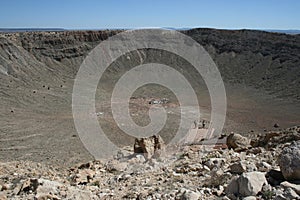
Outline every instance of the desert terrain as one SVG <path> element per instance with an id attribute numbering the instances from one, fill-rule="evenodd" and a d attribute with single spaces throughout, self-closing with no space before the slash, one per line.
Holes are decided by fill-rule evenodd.
<path id="1" fill-rule="evenodd" d="M 120 31 L 55 31 L 45 32 L 0 33 L 0 92 L 1 109 L 0 124 L 0 161 L 24 160 L 71 165 L 80 162 L 88 161 L 93 158 L 85 149 L 77 135 L 72 116 L 72 92 L 74 80 L 79 67 L 86 56 L 97 44 Z M 286 128 L 299 124 L 300 100 L 299 80 L 300 74 L 299 66 L 300 62 L 300 36 L 247 30 L 234 31 L 209 29 L 193 29 L 182 32 L 201 44 L 206 49 L 217 65 L 225 84 L 227 99 L 227 117 L 223 132 L 228 133 L 232 131 L 247 135 L 272 130 L 275 123 L 281 126 L 276 129 Z M 109 134 L 108 138 L 120 146 L 133 144 L 134 138 L 122 134 L 112 119 L 110 111 L 110 97 L 112 88 L 119 76 L 131 67 L 135 66 L 140 54 L 133 51 L 130 62 L 126 61 L 126 55 L 115 62 L 105 73 L 99 84 L 96 96 L 96 110 L 103 114 L 98 117 L 100 123 Z M 168 108 L 171 112 L 168 123 L 160 133 L 166 141 L 171 137 L 178 119 L 178 102 L 172 93 L 165 88 L 154 85 L 148 85 L 137 90 L 131 103 L 133 117 L 137 124 L 146 125 L 149 121 L 147 114 L 149 99 L 155 99 L 168 98 L 173 105 Z M 195 87 L 204 119 L 210 120 L 210 99 L 205 83 L 191 73 L 185 74 Z M 152 62 L 158 59 L 162 62 L 173 67 L 189 67 L 185 61 L 170 55 L 152 50 L 143 50 L 144 62 Z M 164 60 L 164 56 L 170 58 Z"/>
<path id="2" fill-rule="evenodd" d="M 159 101 L 168 113 L 166 124 L 157 136 L 137 139 L 124 133 L 117 125 L 112 115 L 111 106 L 112 92 L 116 83 L 125 72 L 138 65 L 158 62 L 172 67 L 182 73 L 194 89 L 200 105 L 201 119 L 209 122 L 211 118 L 211 102 L 209 93 L 204 81 L 187 61 L 169 52 L 153 49 L 141 49 L 125 54 L 112 63 L 103 74 L 96 89 L 95 102 L 96 114 L 99 123 L 109 139 L 121 149 L 109 159 L 95 160 L 82 143 L 75 127 L 72 111 L 72 101 L 73 87 L 78 70 L 85 57 L 102 41 L 125 30 L 81 31 L 51 31 L 7 32 L 0 34 L 0 199 L 132 199 L 182 199 L 186 200 L 211 199 L 300 199 L 299 172 L 300 108 L 300 35 L 294 35 L 248 30 L 193 29 L 181 31 L 204 47 L 218 67 L 225 85 L 227 100 L 226 121 L 218 145 L 185 144 L 181 146 L 175 145 L 167 145 L 177 131 L 180 117 L 180 103 L 175 95 L 167 88 L 152 83 L 141 87 L 134 92 L 129 101 L 130 115 L 135 123 L 143 127 L 151 122 L 147 111 Z M 196 132 L 206 130 L 195 128 Z"/>

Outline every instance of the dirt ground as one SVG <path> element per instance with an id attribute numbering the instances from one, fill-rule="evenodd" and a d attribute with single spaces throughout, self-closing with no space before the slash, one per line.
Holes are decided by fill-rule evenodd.
<path id="1" fill-rule="evenodd" d="M 34 99 L 37 103 L 33 107 L 15 108 L 11 105 L 4 105 L 1 112 L 0 131 L 0 161 L 24 160 L 69 165 L 80 162 L 84 162 L 93 159 L 84 147 L 79 138 L 75 128 L 72 115 L 71 105 L 72 81 L 66 83 L 63 87 L 58 86 L 48 91 L 43 88 L 36 91 Z M 300 123 L 299 115 L 300 111 L 300 106 L 296 103 L 274 98 L 260 91 L 239 86 L 230 86 L 226 85 L 228 106 L 225 126 L 223 131 L 228 133 L 232 131 L 247 135 L 273 129 L 276 129 L 272 126 L 277 122 L 281 128 L 286 128 Z M 132 138 L 120 136 L 119 128 L 116 125 L 108 113 L 110 102 L 97 101 L 96 107 L 99 112 L 103 113 L 98 116 L 100 125 L 107 131 L 111 133 L 111 139 L 117 144 L 133 144 Z M 137 124 L 144 125 L 148 123 L 147 112 L 149 107 L 149 103 L 148 99 L 163 97 L 150 94 L 148 98 L 138 98 L 131 102 L 131 109 L 133 118 Z M 167 105 L 167 110 L 174 113 L 169 125 L 161 134 L 169 137 L 170 132 L 174 129 L 173 125 L 178 119 L 178 103 L 172 102 Z M 201 98 L 201 113 L 203 118 L 210 120 L 210 105 L 209 96 L 203 95 Z M 42 98 L 45 94 L 46 99 Z"/>

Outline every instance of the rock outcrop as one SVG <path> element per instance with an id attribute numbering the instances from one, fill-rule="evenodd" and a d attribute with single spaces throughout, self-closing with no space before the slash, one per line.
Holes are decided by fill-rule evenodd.
<path id="1" fill-rule="evenodd" d="M 240 151 L 248 149 L 250 146 L 250 142 L 252 141 L 248 138 L 236 133 L 231 133 L 227 138 L 227 139 L 226 143 L 229 149 L 233 149 L 237 151 Z"/>
<path id="2" fill-rule="evenodd" d="M 165 144 L 163 140 L 160 135 L 153 135 L 153 136 L 146 138 L 136 138 L 135 140 L 134 149 L 134 153 L 141 154 L 143 154 L 147 160 L 153 157 L 157 157 L 162 156 L 165 150 Z"/>

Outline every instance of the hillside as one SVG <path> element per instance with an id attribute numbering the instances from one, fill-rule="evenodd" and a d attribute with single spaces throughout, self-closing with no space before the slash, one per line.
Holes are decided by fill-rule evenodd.
<path id="1" fill-rule="evenodd" d="M 207 29 L 195 29 L 184 32 L 193 38 L 205 47 L 219 67 L 223 78 L 226 82 L 235 83 L 239 83 L 261 89 L 263 89 L 279 97 L 288 98 L 290 97 L 299 100 L 300 88 L 298 87 L 300 74 L 300 35 L 292 35 L 245 30 L 235 31 L 230 31 Z"/>
<path id="2" fill-rule="evenodd" d="M 81 63 L 87 54 L 102 41 L 119 32 L 106 30 L 108 31 L 72 31 L 5 33 L 0 33 L 0 99 L 1 103 L 0 112 L 0 160 L 10 160 L 19 159 L 65 163 L 91 160 L 90 156 L 84 148 L 77 136 L 72 117 L 71 100 L 74 79 Z M 209 29 L 192 29 L 183 32 L 204 46 L 218 66 L 225 83 L 228 97 L 228 113 L 225 131 L 229 132 L 236 130 L 245 134 L 251 131 L 261 131 L 272 128 L 273 124 L 279 122 L 282 127 L 287 127 L 299 124 L 300 82 L 300 36 L 247 30 L 234 31 Z M 122 65 L 123 60 L 121 58 L 107 73 L 104 79 L 104 85 L 109 87 L 126 67 Z M 98 119 L 111 133 L 112 137 L 120 146 L 127 137 L 119 136 L 117 128 L 111 124 L 111 118 Z M 151 88 L 145 88 L 136 96 L 163 97 L 160 95 L 166 95 L 165 90 L 155 91 Z M 104 104 L 110 95 L 101 93 L 103 88 L 99 88 L 97 97 L 98 109 Z M 203 98 L 202 106 L 205 112 L 209 112 L 210 102 L 207 94 Z M 174 65 L 186 65 L 183 61 L 178 62 L 175 58 L 171 56 L 165 62 Z M 187 74 L 192 83 L 200 87 L 204 87 L 202 82 Z M 155 60 L 155 58 L 148 56 L 149 51 L 144 51 L 148 62 Z M 137 56 L 133 53 L 132 64 L 138 60 Z M 171 124 L 165 131 L 168 132 L 173 128 Z"/>

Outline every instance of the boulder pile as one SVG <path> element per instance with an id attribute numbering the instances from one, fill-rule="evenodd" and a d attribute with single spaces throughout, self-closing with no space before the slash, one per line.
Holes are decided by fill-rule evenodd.
<path id="1" fill-rule="evenodd" d="M 48 199 L 159 199 L 181 199 L 185 200 L 210 199 L 242 199 L 246 200 L 257 199 L 300 199 L 300 141 L 288 141 L 284 136 L 296 138 L 299 133 L 299 128 L 277 132 L 276 136 L 270 137 L 271 133 L 266 133 L 266 140 L 271 141 L 272 145 L 254 142 L 258 138 L 252 139 L 236 134 L 231 134 L 227 139 L 228 149 L 212 149 L 208 150 L 201 145 L 190 145 L 177 148 L 166 146 L 160 136 L 136 139 L 134 147 L 124 147 L 119 154 L 108 160 L 96 160 L 67 169 L 47 166 L 42 163 L 35 163 L 27 161 L 22 161 L 0 164 L 0 199 L 35 199 L 39 200 Z"/>

